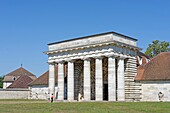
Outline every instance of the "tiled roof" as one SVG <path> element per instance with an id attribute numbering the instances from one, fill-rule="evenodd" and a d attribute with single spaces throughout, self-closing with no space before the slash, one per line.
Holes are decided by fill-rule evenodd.
<path id="1" fill-rule="evenodd" d="M 35 80 L 29 84 L 30 86 L 37 85 L 48 85 L 49 75 L 49 71 L 47 71 Z M 55 82 L 56 84 L 58 79 L 57 73 L 56 71 L 56 76 L 55 79 L 56 77 Z"/>
<path id="2" fill-rule="evenodd" d="M 7 82 L 12 82 L 15 80 L 13 78 L 15 77 L 17 80 L 20 76 L 25 75 L 30 76 L 34 81 L 36 78 L 36 76 L 32 74 L 32 73 L 21 67 L 13 71 L 6 75 L 5 76 L 3 81 L 7 81 L 5 82 L 9 81 Z"/>
<path id="3" fill-rule="evenodd" d="M 48 85 L 48 80 L 49 76 L 48 78 L 49 74 L 49 71 L 47 71 L 35 80 L 28 85 L 32 85 L 30 86 L 34 85 Z"/>
<path id="4" fill-rule="evenodd" d="M 165 80 L 170 80 L 170 52 L 163 52 L 161 53 L 152 59 L 146 64 L 138 67 L 137 72 L 137 77 L 136 75 L 135 80 L 142 81 L 151 81 L 162 80 L 167 81 Z"/>
<path id="5" fill-rule="evenodd" d="M 28 76 L 27 75 L 23 75 L 21 76 L 9 86 L 6 88 L 28 88 L 28 84 L 34 80 L 32 79 Z"/>

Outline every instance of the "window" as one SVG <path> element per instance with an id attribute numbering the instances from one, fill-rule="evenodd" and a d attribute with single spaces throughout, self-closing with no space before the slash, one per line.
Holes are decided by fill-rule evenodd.
<path id="1" fill-rule="evenodd" d="M 14 82 L 16 79 L 16 77 L 13 77 Z"/>

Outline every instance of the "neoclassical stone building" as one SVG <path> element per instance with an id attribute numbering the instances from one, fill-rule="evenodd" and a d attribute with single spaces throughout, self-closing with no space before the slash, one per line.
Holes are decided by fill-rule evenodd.
<path id="1" fill-rule="evenodd" d="M 102 100 L 111 101 L 139 101 L 141 97 L 140 96 L 140 83 L 134 82 L 135 77 L 137 72 L 136 60 L 136 56 L 140 49 L 136 46 L 137 39 L 132 38 L 115 32 L 109 32 L 105 33 L 88 36 L 48 44 L 48 48 L 49 50 L 44 53 L 48 55 L 49 71 L 49 93 L 55 95 L 57 100 L 61 100 L 61 101 L 65 100 L 72 101 L 76 100 L 93 101 L 91 100 L 98 101 L 104 101 Z M 56 73 L 58 76 L 57 83 L 58 89 L 57 94 L 55 90 L 55 85 L 56 81 L 55 77 Z M 55 71 L 57 67 L 57 71 Z"/>

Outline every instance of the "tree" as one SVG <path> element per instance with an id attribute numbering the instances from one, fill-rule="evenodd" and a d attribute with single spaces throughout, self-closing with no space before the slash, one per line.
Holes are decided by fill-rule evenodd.
<path id="1" fill-rule="evenodd" d="M 152 40 L 152 44 L 149 44 L 146 50 L 145 54 L 151 57 L 153 57 L 157 55 L 161 52 L 166 52 L 170 51 L 170 42 L 161 41 L 157 40 L 153 41 Z"/>
<path id="2" fill-rule="evenodd" d="M 4 76 L 0 76 L 0 88 L 3 88 L 3 80 Z"/>

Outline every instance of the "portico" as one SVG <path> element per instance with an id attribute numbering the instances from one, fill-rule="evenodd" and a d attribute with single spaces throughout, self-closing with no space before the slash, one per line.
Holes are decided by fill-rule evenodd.
<path id="1" fill-rule="evenodd" d="M 126 95 L 127 91 L 126 90 L 126 83 L 130 83 L 129 78 L 127 80 L 127 77 L 133 76 L 130 66 L 134 66 L 133 72 L 136 73 L 136 67 L 133 65 L 136 64 L 136 52 L 140 49 L 136 45 L 136 39 L 120 34 L 113 32 L 105 33 L 78 38 L 49 44 L 49 51 L 45 52 L 48 56 L 49 70 L 49 93 L 55 95 L 58 100 L 65 100 L 72 101 L 77 100 L 92 101 L 90 100 L 101 101 L 105 100 L 112 101 L 124 101 L 130 96 Z M 55 86 L 55 73 L 56 75 L 55 69 L 57 65 L 58 69 L 57 73 L 58 75 L 58 95 L 56 95 Z"/>

